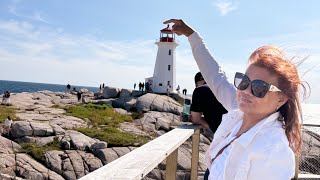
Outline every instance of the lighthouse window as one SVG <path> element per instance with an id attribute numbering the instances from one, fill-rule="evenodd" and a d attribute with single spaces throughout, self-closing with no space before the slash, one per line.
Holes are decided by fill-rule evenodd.
<path id="1" fill-rule="evenodd" d="M 171 50 L 169 50 L 169 55 L 171 55 Z"/>
<path id="2" fill-rule="evenodd" d="M 159 86 L 162 86 L 162 83 L 159 83 Z"/>
<path id="3" fill-rule="evenodd" d="M 170 71 L 171 67 L 172 66 L 168 65 L 168 71 Z"/>

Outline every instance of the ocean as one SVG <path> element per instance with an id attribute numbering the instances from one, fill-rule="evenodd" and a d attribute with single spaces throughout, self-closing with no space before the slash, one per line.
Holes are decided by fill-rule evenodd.
<path id="1" fill-rule="evenodd" d="M 31 92 L 41 91 L 44 90 L 48 90 L 54 92 L 65 92 L 66 89 L 66 85 L 53 84 L 37 83 L 28 82 L 10 81 L 0 80 L 0 94 L 2 94 L 6 91 L 8 91 L 11 93 Z M 75 86 L 77 90 L 79 90 L 82 88 L 85 88 L 93 92 L 97 92 L 99 88 L 97 87 L 91 87 L 79 86 L 71 85 L 71 91 Z"/>
<path id="2" fill-rule="evenodd" d="M 6 91 L 8 91 L 11 93 L 32 92 L 47 90 L 54 92 L 64 92 L 66 88 L 66 85 L 52 84 L 38 83 L 24 82 L 12 81 L 8 81 L 0 80 L 0 94 L 2 94 Z M 320 104 L 302 104 L 304 121 L 303 119 L 303 124 L 315 124 L 320 125 Z M 98 91 L 98 87 L 93 87 L 77 86 L 71 85 L 71 89 L 76 86 L 77 90 L 84 88 L 88 89 L 89 91 L 96 92 Z M 320 131 L 320 126 L 319 128 L 315 128 Z"/>

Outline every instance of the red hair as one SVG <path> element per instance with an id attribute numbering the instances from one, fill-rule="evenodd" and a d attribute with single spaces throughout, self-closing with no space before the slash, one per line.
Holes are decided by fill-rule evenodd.
<path id="1" fill-rule="evenodd" d="M 256 50 L 252 53 L 249 59 L 249 64 L 265 68 L 270 72 L 278 77 L 278 88 L 288 97 L 288 101 L 282 106 L 277 110 L 280 111 L 281 116 L 278 120 L 284 121 L 284 126 L 285 132 L 289 142 L 290 146 L 297 155 L 300 152 L 301 140 L 301 130 L 302 114 L 302 110 L 299 97 L 299 86 L 301 86 L 303 92 L 304 98 L 306 93 L 306 87 L 299 77 L 297 69 L 297 65 L 292 62 L 292 59 L 287 59 L 283 51 L 277 47 L 271 46 L 262 46 Z"/>

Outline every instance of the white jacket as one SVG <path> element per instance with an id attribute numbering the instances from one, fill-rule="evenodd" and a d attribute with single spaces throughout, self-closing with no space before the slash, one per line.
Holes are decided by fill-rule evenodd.
<path id="1" fill-rule="evenodd" d="M 289 146 L 288 140 L 282 127 L 283 123 L 277 120 L 279 116 L 279 111 L 261 121 L 248 131 L 230 144 L 230 151 L 223 168 L 223 180 L 253 180 L 257 179 L 262 180 L 287 180 L 293 178 L 295 169 L 295 160 L 293 151 Z M 211 165 L 211 159 L 214 158 L 219 150 L 220 143 L 224 143 L 225 139 L 235 126 L 237 122 L 242 121 L 242 112 L 237 109 L 236 94 L 236 90 L 233 84 L 229 83 L 224 73 L 208 50 L 199 34 L 195 32 L 188 39 L 192 48 L 193 55 L 205 80 L 216 97 L 220 102 L 230 113 L 223 116 L 221 123 L 214 135 L 214 138 L 206 154 L 206 159 L 209 169 Z"/>

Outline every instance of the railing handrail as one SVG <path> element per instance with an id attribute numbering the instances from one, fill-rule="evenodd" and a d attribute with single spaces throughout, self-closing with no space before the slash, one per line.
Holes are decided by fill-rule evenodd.
<path id="1" fill-rule="evenodd" d="M 177 158 L 178 150 L 179 146 L 187 140 L 192 135 L 192 148 L 191 179 L 197 179 L 198 173 L 198 169 L 197 169 L 199 157 L 199 130 L 198 126 L 192 125 L 184 125 L 170 131 L 125 155 L 98 169 L 79 179 L 80 180 L 89 180 L 93 179 L 97 180 L 102 179 L 141 179 L 147 175 L 151 171 L 160 163 L 167 158 L 166 179 L 167 180 L 175 179 L 175 175 L 177 163 Z M 320 175 L 308 174 L 296 174 L 298 175 L 297 179 L 303 178 L 316 179 L 320 179 Z M 311 126 L 320 127 L 320 125 L 308 124 L 303 124 L 303 126 Z M 298 167 L 298 161 L 296 163 L 296 167 Z M 296 161 L 298 159 L 296 156 Z"/>
<path id="2" fill-rule="evenodd" d="M 198 126 L 192 125 L 184 125 L 174 129 L 155 139 L 140 147 L 121 157 L 98 169 L 79 179 L 80 180 L 89 180 L 96 179 L 94 180 L 105 179 L 140 179 L 147 175 L 151 171 L 160 163 L 167 158 L 167 164 L 166 179 L 175 179 L 175 172 L 168 173 L 168 165 L 173 168 L 177 166 L 177 154 L 179 146 L 183 144 L 190 136 L 194 135 L 193 140 L 197 142 L 192 144 L 195 148 L 195 152 L 192 153 L 193 162 L 197 164 L 191 166 L 197 171 L 198 164 L 199 150 L 199 141 L 199 131 Z M 191 177 L 197 178 L 197 172 L 193 172 L 191 169 Z M 168 163 L 168 160 L 174 163 Z"/>

